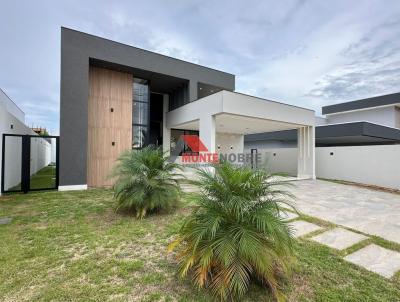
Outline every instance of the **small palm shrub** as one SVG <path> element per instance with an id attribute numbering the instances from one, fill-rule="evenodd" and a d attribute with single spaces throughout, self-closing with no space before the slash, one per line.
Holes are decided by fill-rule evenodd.
<path id="1" fill-rule="evenodd" d="M 197 286 L 201 288 L 210 288 L 212 293 L 221 300 L 234 300 L 243 297 L 252 281 L 266 285 L 277 300 L 284 300 L 281 288 L 281 282 L 289 271 L 289 265 L 292 258 L 292 245 L 293 239 L 290 227 L 279 215 L 278 203 L 282 202 L 290 205 L 291 195 L 281 188 L 288 184 L 261 170 L 253 170 L 247 167 L 235 167 L 228 163 L 223 163 L 214 167 L 215 171 L 199 171 L 199 179 L 197 183 L 201 189 L 201 193 L 194 197 L 197 206 L 191 215 L 186 218 L 176 238 L 169 247 L 170 251 L 175 250 L 179 265 L 179 273 L 183 277 L 189 274 Z"/>
<path id="2" fill-rule="evenodd" d="M 174 206 L 179 202 L 181 191 L 179 185 L 181 167 L 174 163 L 168 162 L 168 158 L 160 149 L 150 146 L 139 150 L 130 150 L 122 154 L 119 158 L 116 165 L 112 171 L 111 176 L 116 178 L 114 186 L 114 196 L 118 204 L 117 209 L 124 209 L 134 211 L 137 217 L 141 219 L 149 212 L 169 209 Z"/>

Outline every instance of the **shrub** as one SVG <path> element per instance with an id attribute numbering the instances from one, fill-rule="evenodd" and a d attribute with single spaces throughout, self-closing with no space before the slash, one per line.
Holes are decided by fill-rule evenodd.
<path id="1" fill-rule="evenodd" d="M 197 205 L 192 214 L 186 218 L 176 239 L 169 247 L 170 251 L 175 250 L 179 265 L 179 272 L 182 277 L 190 274 L 195 284 L 201 288 L 209 287 L 216 297 L 222 300 L 228 300 L 239 299 L 245 295 L 252 280 L 267 286 L 277 300 L 283 300 L 280 281 L 289 271 L 289 266 L 292 254 L 292 245 L 293 239 L 290 227 L 279 215 L 279 202 L 290 204 L 291 195 L 281 188 L 288 183 L 280 181 L 274 176 L 260 170 L 253 170 L 247 167 L 241 167 L 237 168 L 225 162 L 214 167 L 215 172 L 209 171 L 200 171 L 198 184 L 202 191 L 195 198 Z"/>
<path id="2" fill-rule="evenodd" d="M 169 209 L 174 206 L 179 202 L 181 190 L 179 186 L 180 166 L 174 163 L 169 163 L 167 157 L 160 149 L 151 146 L 138 150 L 131 150 L 124 153 L 120 156 L 112 172 L 111 176 L 116 178 L 114 186 L 114 196 L 118 203 L 117 209 L 121 208 L 135 212 L 137 217 L 141 219 L 149 212 L 155 212 L 161 210 Z"/>

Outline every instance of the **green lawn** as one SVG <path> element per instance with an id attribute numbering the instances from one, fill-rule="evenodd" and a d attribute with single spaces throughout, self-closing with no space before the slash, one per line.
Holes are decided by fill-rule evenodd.
<path id="1" fill-rule="evenodd" d="M 54 165 L 50 165 L 41 169 L 30 177 L 30 189 L 37 189 L 54 188 L 55 186 L 56 170 L 56 166 Z M 18 185 L 11 188 L 10 191 L 15 190 L 21 190 L 21 184 L 18 184 Z"/>
<path id="2" fill-rule="evenodd" d="M 78 192 L 42 192 L 0 197 L 0 217 L 14 217 L 10 225 L 0 225 L 0 301 L 181 301 L 211 301 L 206 291 L 198 291 L 186 280 L 180 280 L 176 275 L 176 265 L 172 256 L 167 254 L 166 247 L 177 230 L 184 216 L 191 212 L 190 204 L 186 202 L 174 213 L 152 216 L 140 221 L 126 215 L 116 214 L 113 210 L 112 192 L 108 190 L 91 190 Z M 345 262 L 341 257 L 348 251 L 338 252 L 304 239 L 295 246 L 297 259 L 292 278 L 291 286 L 287 285 L 285 289 L 289 301 L 400 301 L 400 277 L 398 273 L 392 280 L 387 280 L 367 271 Z M 253 285 L 246 301 L 269 301 L 268 291 Z M 400 246 L 375 237 L 369 240 L 400 251 Z M 303 218 L 328 227 L 333 226 L 310 217 Z"/>
<path id="3" fill-rule="evenodd" d="M 50 165 L 45 167 L 40 170 L 35 174 L 31 176 L 30 181 L 30 189 L 54 188 L 55 186 L 56 170 L 56 166 L 54 165 Z"/>

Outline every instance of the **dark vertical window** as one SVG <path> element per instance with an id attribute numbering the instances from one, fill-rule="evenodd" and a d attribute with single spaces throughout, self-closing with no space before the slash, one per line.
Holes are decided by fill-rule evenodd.
<path id="1" fill-rule="evenodd" d="M 132 132 L 132 148 L 137 149 L 143 148 L 146 145 L 147 141 L 149 125 L 149 100 L 150 94 L 148 81 L 146 80 L 135 78 L 133 85 L 133 102 L 132 119 L 133 123 Z"/>
<path id="2" fill-rule="evenodd" d="M 182 106 L 188 103 L 189 101 L 189 84 L 187 83 L 183 83 L 180 87 L 174 90 L 169 96 L 169 110 L 173 110 Z"/>

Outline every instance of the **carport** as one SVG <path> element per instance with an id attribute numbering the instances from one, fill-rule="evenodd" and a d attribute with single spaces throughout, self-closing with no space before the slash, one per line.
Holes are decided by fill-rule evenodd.
<path id="1" fill-rule="evenodd" d="M 298 129 L 298 178 L 315 178 L 315 130 L 314 111 L 299 107 L 224 90 L 197 100 L 166 113 L 164 121 L 164 142 L 163 147 L 164 151 L 170 151 L 171 129 L 197 130 L 201 140 L 210 152 L 232 151 L 237 152 L 243 152 L 243 135 L 294 129 Z"/>

